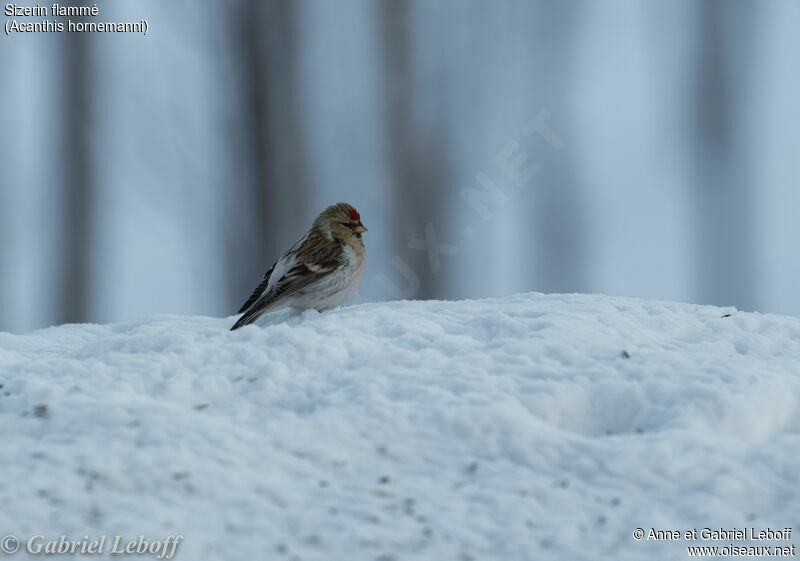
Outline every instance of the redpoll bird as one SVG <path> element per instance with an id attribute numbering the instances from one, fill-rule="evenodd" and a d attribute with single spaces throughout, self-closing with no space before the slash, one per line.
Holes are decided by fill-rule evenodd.
<path id="1" fill-rule="evenodd" d="M 321 311 L 336 307 L 356 294 L 365 267 L 365 249 L 361 234 L 367 230 L 362 224 L 358 211 L 349 204 L 339 203 L 325 209 L 316 219 L 308 232 L 289 249 L 266 273 L 263 280 L 239 311 L 243 316 L 233 325 L 232 330 L 254 322 L 263 314 L 290 306 L 299 310 L 312 308 Z"/>

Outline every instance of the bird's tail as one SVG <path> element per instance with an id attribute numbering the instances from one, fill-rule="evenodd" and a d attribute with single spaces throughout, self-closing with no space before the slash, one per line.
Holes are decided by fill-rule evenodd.
<path id="1" fill-rule="evenodd" d="M 232 327 L 231 331 L 235 330 L 245 325 L 248 325 L 253 323 L 264 314 L 287 305 L 285 302 L 281 305 L 280 301 L 276 302 L 274 298 L 263 298 L 257 302 L 245 313 L 240 318 Z"/>
<path id="2" fill-rule="evenodd" d="M 235 330 L 245 325 L 251 324 L 257 320 L 265 311 L 263 308 L 258 310 L 251 310 L 238 319 L 236 323 L 232 326 L 231 331 Z"/>

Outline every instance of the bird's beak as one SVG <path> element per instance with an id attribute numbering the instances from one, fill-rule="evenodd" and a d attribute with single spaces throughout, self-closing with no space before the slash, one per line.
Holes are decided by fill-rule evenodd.
<path id="1" fill-rule="evenodd" d="M 367 229 L 363 226 L 364 225 L 360 223 L 352 230 L 356 233 L 360 233 L 359 234 L 367 231 Z"/>

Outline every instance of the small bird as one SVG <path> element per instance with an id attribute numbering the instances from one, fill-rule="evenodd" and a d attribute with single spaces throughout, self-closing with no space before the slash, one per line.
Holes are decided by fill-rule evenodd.
<path id="1" fill-rule="evenodd" d="M 322 311 L 336 307 L 356 294 L 364 270 L 366 257 L 362 233 L 368 230 L 363 226 L 358 210 L 346 203 L 338 203 L 327 208 L 316 218 L 309 231 L 278 259 L 266 273 L 262 281 L 238 312 L 243 315 L 230 330 L 252 323 L 265 313 L 290 306 L 298 310 L 313 308 Z"/>

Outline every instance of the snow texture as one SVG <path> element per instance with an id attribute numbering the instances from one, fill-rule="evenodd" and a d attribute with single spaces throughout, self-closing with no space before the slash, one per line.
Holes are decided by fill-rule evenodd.
<path id="1" fill-rule="evenodd" d="M 503 299 L 445 302 L 391 302 L 340 308 L 327 313 L 281 311 L 235 332 L 228 331 L 235 318 L 164 316 L 111 325 L 65 325 L 18 336 L 0 332 L 0 433 L 3 442 L 0 469 L 0 530 L 24 539 L 35 534 L 76 539 L 118 535 L 156 539 L 183 534 L 176 560 L 373 560 L 686 559 L 685 542 L 634 541 L 633 529 L 800 527 L 797 475 L 800 471 L 800 319 L 704 306 L 597 296 L 524 294 Z"/>

